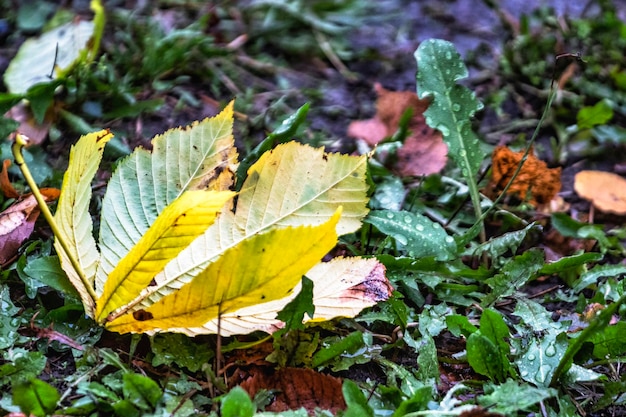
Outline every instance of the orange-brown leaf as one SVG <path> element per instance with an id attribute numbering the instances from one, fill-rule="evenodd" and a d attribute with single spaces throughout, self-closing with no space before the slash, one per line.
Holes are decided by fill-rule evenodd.
<path id="1" fill-rule="evenodd" d="M 535 156 L 531 151 L 517 176 L 506 193 L 515 196 L 522 201 L 528 200 L 531 204 L 545 205 L 553 199 L 561 189 L 561 168 L 548 168 L 546 163 Z M 499 146 L 494 149 L 492 156 L 492 178 L 485 193 L 494 198 L 501 192 L 512 177 L 521 161 L 524 151 L 515 152 L 505 146 Z"/>

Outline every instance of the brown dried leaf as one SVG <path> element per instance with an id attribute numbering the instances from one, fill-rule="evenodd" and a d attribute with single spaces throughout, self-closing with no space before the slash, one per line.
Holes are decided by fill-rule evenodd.
<path id="1" fill-rule="evenodd" d="M 319 373 L 311 369 L 285 368 L 276 370 L 263 368 L 264 372 L 256 372 L 240 385 L 253 397 L 260 389 L 274 390 L 278 391 L 272 403 L 265 410 L 276 412 L 298 409 L 304 407 L 313 416 L 315 408 L 329 410 L 334 414 L 346 408 L 342 392 L 342 384 L 341 379 L 331 376 Z"/>
<path id="2" fill-rule="evenodd" d="M 40 212 L 35 197 L 31 194 L 22 200 L 10 206 L 0 214 L 0 266 L 4 266 L 15 258 L 19 248 L 24 241 L 30 236 Z M 59 190 L 47 188 L 40 190 L 47 202 L 58 198 Z"/>
<path id="3" fill-rule="evenodd" d="M 374 87 L 378 95 L 376 115 L 371 119 L 352 122 L 348 128 L 348 136 L 361 139 L 372 146 L 392 135 L 397 130 L 402 116 L 408 108 L 413 108 L 413 114 L 409 124 L 410 135 L 406 139 L 404 144 L 398 152 L 397 172 L 403 176 L 418 176 L 427 175 L 439 172 L 444 168 L 447 161 L 447 147 L 438 131 L 431 129 L 425 122 L 423 115 L 429 104 L 429 100 L 420 100 L 415 93 L 406 91 L 395 92 L 384 89 L 380 84 L 376 83 Z"/>
<path id="4" fill-rule="evenodd" d="M 523 201 L 527 200 L 534 205 L 544 205 L 549 203 L 561 189 L 561 168 L 548 168 L 546 163 L 535 156 L 531 151 L 521 170 L 508 190 L 506 194 L 513 195 Z M 504 146 L 499 146 L 494 149 L 492 157 L 492 178 L 485 192 L 494 199 L 500 191 L 501 192 L 512 177 L 521 161 L 524 152 L 515 152 Z"/>
<path id="5" fill-rule="evenodd" d="M 574 188 L 580 197 L 590 201 L 596 207 L 601 211 L 613 213 L 620 215 L 626 214 L 626 179 L 614 173 L 588 170 L 577 173 L 575 177 Z"/>

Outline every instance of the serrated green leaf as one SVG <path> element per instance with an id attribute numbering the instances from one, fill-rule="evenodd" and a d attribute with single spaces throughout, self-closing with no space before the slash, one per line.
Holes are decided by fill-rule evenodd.
<path id="1" fill-rule="evenodd" d="M 624 338 L 626 330 L 626 322 L 620 321 L 614 325 L 608 326 L 593 334 L 590 340 L 594 345 L 593 354 L 595 358 L 602 359 L 606 359 L 610 357 L 618 357 L 623 356 L 626 352 L 626 338 Z"/>
<path id="2" fill-rule="evenodd" d="M 532 300 L 520 298 L 517 303 L 513 314 L 520 317 L 522 325 L 531 328 L 535 332 L 540 332 L 548 330 L 567 330 L 567 324 L 553 321 L 552 318 L 552 313 L 540 304 Z M 520 333 L 524 331 L 521 325 L 515 326 L 520 329 Z"/>
<path id="3" fill-rule="evenodd" d="M 214 355 L 212 349 L 207 345 L 203 343 L 198 343 L 192 339 L 177 333 L 166 333 L 155 335 L 151 341 L 151 348 L 154 355 L 152 362 L 153 366 L 176 364 L 187 369 L 192 372 L 196 372 L 200 370 L 204 364 L 208 363 Z"/>
<path id="4" fill-rule="evenodd" d="M 419 98 L 429 97 L 433 100 L 424 114 L 427 124 L 431 127 L 440 131 L 449 148 L 449 154 L 459 166 L 468 184 L 474 183 L 478 169 L 485 156 L 477 137 L 471 128 L 470 118 L 483 107 L 476 97 L 474 93 L 464 86 L 457 84 L 457 81 L 467 77 L 468 71 L 453 44 L 447 41 L 436 39 L 432 39 L 422 42 L 415 53 L 418 67 L 417 84 Z"/>
<path id="5" fill-rule="evenodd" d="M 80 298 L 76 288 L 69 282 L 65 273 L 61 268 L 58 256 L 47 256 L 34 259 L 29 261 L 23 271 L 26 274 L 32 279 L 37 281 L 50 287 L 61 293 L 65 296 Z"/>
<path id="6" fill-rule="evenodd" d="M 8 363 L 0 364 L 0 385 L 5 385 L 11 383 L 15 384 L 25 382 L 38 376 L 46 368 L 47 358 L 41 352 L 35 351 L 27 351 L 22 348 L 14 348 L 5 350 L 2 359 Z"/>
<path id="7" fill-rule="evenodd" d="M 478 330 L 478 328 L 472 324 L 466 316 L 462 315 L 450 315 L 446 317 L 446 324 L 448 329 L 455 337 L 459 337 L 462 335 L 467 338 L 470 335 Z"/>
<path id="8" fill-rule="evenodd" d="M 352 333 L 347 336 L 342 338 L 334 343 L 321 349 L 314 354 L 312 360 L 312 367 L 316 368 L 325 364 L 325 363 L 342 354 L 351 354 L 355 352 L 364 345 L 363 333 L 358 331 Z"/>
<path id="9" fill-rule="evenodd" d="M 568 341 L 567 334 L 563 332 L 550 331 L 540 336 L 531 336 L 525 349 L 519 358 L 515 361 L 518 367 L 521 378 L 539 387 L 548 387 L 551 382 L 554 373 L 568 346 Z"/>
<path id="10" fill-rule="evenodd" d="M 602 260 L 604 256 L 600 253 L 590 252 L 584 252 L 576 255 L 562 257 L 556 261 L 544 264 L 539 271 L 540 274 L 545 275 L 555 274 L 584 265 L 591 262 L 596 262 Z"/>
<path id="11" fill-rule="evenodd" d="M 142 149 L 136 149 L 131 155 L 120 162 L 110 181 L 102 204 L 100 238 L 101 260 L 96 279 L 96 293 L 101 295 L 105 280 L 114 268 L 139 241 L 162 211 L 186 191 L 208 189 L 219 191 L 227 190 L 232 184 L 237 155 L 232 134 L 233 114 L 232 102 L 216 117 L 197 122 L 186 128 L 172 129 L 154 138 L 152 152 Z"/>
<path id="12" fill-rule="evenodd" d="M 418 258 L 431 256 L 435 256 L 437 260 L 449 260 L 456 257 L 456 246 L 452 237 L 448 235 L 441 226 L 424 216 L 406 211 L 400 211 L 381 210 L 377 211 L 372 211 L 364 221 L 373 225 L 382 232 L 392 237 L 399 243 L 405 247 L 410 257 Z"/>
<path id="13" fill-rule="evenodd" d="M 113 136 L 107 129 L 82 136 L 76 145 L 71 148 L 69 165 L 64 177 L 56 212 L 54 218 L 61 235 L 56 236 L 54 245 L 63 268 L 72 284 L 78 292 L 88 315 L 93 316 L 95 305 L 95 301 L 86 285 L 93 287 L 96 271 L 99 259 L 99 254 L 93 234 L 93 224 L 89 209 L 91 198 L 91 184 L 100 163 L 105 145 Z M 71 255 L 78 263 L 80 270 L 76 270 L 69 259 Z M 60 238 L 65 241 L 71 253 L 67 254 L 60 242 Z"/>
<path id="14" fill-rule="evenodd" d="M 542 387 L 538 389 L 527 384 L 523 384 L 509 379 L 505 383 L 497 385 L 490 383 L 484 385 L 485 394 L 476 398 L 480 405 L 484 407 L 490 407 L 488 411 L 500 413 L 507 416 L 511 416 L 515 415 L 520 411 L 528 411 L 529 407 L 534 405 L 549 398 L 557 395 L 556 389 Z"/>
<path id="15" fill-rule="evenodd" d="M 597 265 L 590 270 L 583 273 L 573 287 L 573 291 L 577 293 L 588 287 L 589 285 L 596 284 L 600 278 L 609 276 L 612 277 L 617 277 L 622 275 L 626 275 L 626 266 L 622 265 Z"/>
<path id="16" fill-rule="evenodd" d="M 284 322 L 286 327 L 281 331 L 285 331 L 300 329 L 304 329 L 303 321 L 306 313 L 310 318 L 314 318 L 315 306 L 313 303 L 313 294 L 314 284 L 310 279 L 305 276 L 302 279 L 302 284 L 298 295 L 292 300 L 278 313 L 276 318 Z"/>
<path id="17" fill-rule="evenodd" d="M 13 387 L 13 402 L 18 405 L 24 414 L 29 415 L 33 415 L 39 417 L 43 417 L 53 413 L 56 407 L 57 402 L 60 400 L 60 396 L 56 389 L 50 385 L 42 381 L 35 379 L 31 379 L 30 381 L 18 384 Z"/>
<path id="18" fill-rule="evenodd" d="M 489 306 L 496 302 L 499 298 L 510 296 L 532 278 L 533 278 L 543 265 L 544 259 L 544 255 L 542 251 L 537 249 L 532 249 L 520 255 L 515 257 L 504 266 L 499 274 L 485 281 L 494 290 L 486 296 L 482 302 L 482 306 Z"/>
<path id="19" fill-rule="evenodd" d="M 479 257 L 481 255 L 486 252 L 487 252 L 493 260 L 497 259 L 508 251 L 516 253 L 518 248 L 529 233 L 540 228 L 535 223 L 531 223 L 523 229 L 506 233 L 498 237 L 492 238 L 488 241 L 477 246 L 473 252 L 473 256 Z"/>

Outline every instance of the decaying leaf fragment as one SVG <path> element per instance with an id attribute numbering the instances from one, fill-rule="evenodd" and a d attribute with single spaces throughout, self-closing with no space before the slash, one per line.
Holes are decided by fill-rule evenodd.
<path id="1" fill-rule="evenodd" d="M 409 125 L 410 134 L 406 139 L 404 144 L 398 151 L 397 156 L 398 160 L 396 168 L 402 176 L 417 176 L 428 175 L 439 172 L 444 168 L 447 161 L 447 147 L 438 131 L 431 129 L 425 122 L 423 113 L 428 107 L 429 103 L 427 99 L 421 100 L 415 93 L 407 91 L 389 91 L 376 82 L 374 88 L 378 95 L 376 115 L 371 119 L 352 122 L 348 129 L 348 136 L 362 139 L 370 145 L 374 145 L 394 134 L 398 127 L 402 116 L 407 109 L 411 108 L 413 112 Z"/>
<path id="2" fill-rule="evenodd" d="M 523 201 L 527 200 L 533 205 L 545 205 L 553 199 L 561 189 L 561 167 L 549 169 L 546 163 L 535 156 L 531 150 L 520 171 L 507 192 L 509 195 L 513 195 Z M 494 199 L 500 191 L 501 192 L 512 177 L 521 161 L 524 151 L 515 152 L 505 146 L 497 146 L 494 150 L 492 156 L 492 178 L 485 192 Z"/>
<path id="3" fill-rule="evenodd" d="M 575 177 L 574 188 L 578 195 L 583 198 L 592 202 L 593 205 L 602 211 L 622 215 L 626 214 L 626 179 L 616 174 L 608 172 L 586 170 L 578 172 Z"/>
<path id="4" fill-rule="evenodd" d="M 31 234 L 40 212 L 36 199 L 31 193 L 22 200 L 11 205 L 4 211 L 0 213 L 0 267 L 14 259 L 20 246 Z M 59 190 L 51 188 L 46 188 L 40 190 L 46 201 L 54 201 L 59 195 Z"/>

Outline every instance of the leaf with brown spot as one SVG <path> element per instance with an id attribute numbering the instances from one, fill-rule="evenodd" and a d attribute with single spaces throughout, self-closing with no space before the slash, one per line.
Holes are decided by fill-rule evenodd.
<path id="1" fill-rule="evenodd" d="M 535 156 L 531 150 L 519 173 L 508 190 L 506 194 L 515 196 L 522 201 L 528 200 L 532 205 L 547 205 L 557 194 L 561 188 L 561 168 L 548 168 L 546 163 Z M 497 146 L 494 150 L 492 156 L 492 178 L 485 192 L 493 199 L 501 192 L 512 177 L 521 162 L 524 152 L 515 152 L 505 146 Z"/>
<path id="2" fill-rule="evenodd" d="M 348 136 L 361 139 L 370 145 L 375 145 L 385 138 L 393 135 L 398 128 L 401 118 L 406 110 L 410 108 L 414 111 L 408 125 L 410 133 L 397 155 L 398 159 L 396 167 L 399 174 L 403 176 L 421 176 L 440 172 L 444 168 L 447 161 L 447 147 L 438 131 L 431 129 L 425 122 L 423 115 L 429 104 L 429 100 L 420 100 L 415 93 L 407 91 L 390 91 L 383 88 L 380 84 L 376 83 L 374 87 L 378 95 L 376 115 L 371 119 L 352 122 L 348 128 Z"/>
<path id="3" fill-rule="evenodd" d="M 277 391 L 273 402 L 265 409 L 269 411 L 278 412 L 298 409 L 304 407 L 312 416 L 316 408 L 329 410 L 334 414 L 346 408 L 342 392 L 342 384 L 341 379 L 331 376 L 319 373 L 311 369 L 284 368 L 274 371 L 255 373 L 240 385 L 253 397 L 261 389 Z"/>
<path id="4" fill-rule="evenodd" d="M 616 174 L 608 172 L 585 170 L 587 171 L 581 171 L 575 175 L 574 189 L 581 198 L 591 201 L 593 205 L 602 211 L 622 215 L 626 214 L 626 179 Z"/>

